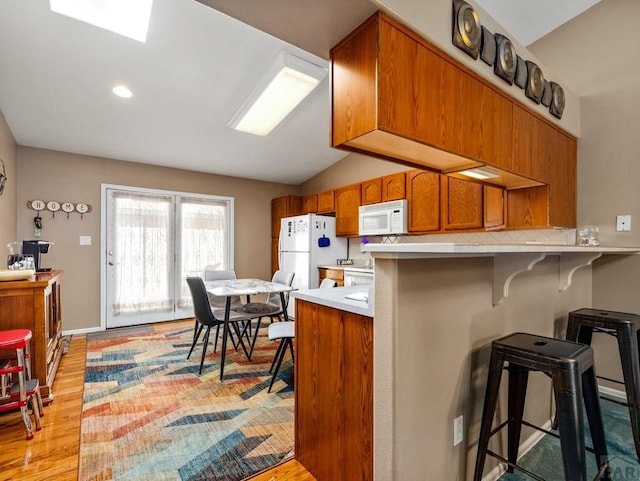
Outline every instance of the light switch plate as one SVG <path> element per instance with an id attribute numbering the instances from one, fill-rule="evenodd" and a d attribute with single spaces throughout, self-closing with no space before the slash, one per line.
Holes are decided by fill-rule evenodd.
<path id="1" fill-rule="evenodd" d="M 80 236 L 79 241 L 80 245 L 89 246 L 87 245 L 92 245 L 92 240 L 91 236 Z"/>
<path id="2" fill-rule="evenodd" d="M 619 231 L 631 231 L 631 215 L 618 215 L 616 219 L 616 230 Z"/>

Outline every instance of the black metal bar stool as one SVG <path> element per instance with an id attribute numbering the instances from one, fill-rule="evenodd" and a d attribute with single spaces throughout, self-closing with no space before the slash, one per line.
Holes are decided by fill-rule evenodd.
<path id="1" fill-rule="evenodd" d="M 514 468 L 538 480 L 543 480 L 539 476 L 516 464 L 520 439 L 521 429 L 523 424 L 555 436 L 560 439 L 565 481 L 586 481 L 586 462 L 582 402 L 583 397 L 599 471 L 597 479 L 609 479 L 608 459 L 593 362 L 593 352 L 591 347 L 573 342 L 523 333 L 515 333 L 493 341 L 475 468 L 474 481 L 481 481 L 487 454 L 508 464 L 508 472 L 513 472 Z M 524 421 L 523 415 L 529 371 L 540 371 L 549 375 L 552 379 L 558 414 L 559 436 Z M 509 362 L 508 420 L 492 430 L 493 418 L 498 397 L 501 377 L 505 362 Z M 507 459 L 488 449 L 489 438 L 508 425 Z"/>
<path id="2" fill-rule="evenodd" d="M 606 378 L 607 380 L 624 384 L 626 393 L 636 454 L 640 461 L 640 365 L 639 352 L 640 316 L 634 314 L 602 310 L 584 308 L 569 313 L 566 340 L 576 341 L 591 346 L 593 332 L 610 334 L 617 338 L 624 382 Z"/>

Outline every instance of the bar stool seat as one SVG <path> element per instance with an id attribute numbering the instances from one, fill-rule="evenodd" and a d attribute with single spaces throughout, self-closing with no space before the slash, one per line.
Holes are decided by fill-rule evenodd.
<path id="1" fill-rule="evenodd" d="M 552 379 L 558 414 L 559 434 L 565 481 L 586 481 L 586 462 L 583 421 L 582 398 L 584 401 L 597 463 L 599 470 L 598 479 L 609 479 L 608 457 L 598 395 L 591 347 L 573 342 L 523 333 L 515 333 L 493 341 L 478 446 L 474 477 L 474 481 L 481 481 L 487 454 L 508 464 L 508 473 L 516 469 L 536 479 L 542 479 L 517 464 L 522 424 L 543 431 L 540 427 L 523 421 L 523 415 L 529 371 L 538 371 L 548 374 Z M 509 381 L 508 404 L 508 419 L 492 431 L 492 425 L 499 392 L 500 382 L 505 362 L 508 363 Z M 506 426 L 508 430 L 507 459 L 488 449 L 489 438 Z"/>
<path id="2" fill-rule="evenodd" d="M 39 391 L 39 384 L 37 380 L 31 380 L 29 342 L 32 336 L 31 330 L 26 329 L 17 329 L 19 330 L 0 331 L 0 349 L 10 350 L 15 349 L 16 353 L 16 364 L 5 360 L 0 367 L 0 374 L 5 380 L 7 376 L 17 375 L 18 383 L 11 383 L 10 387 L 3 381 L 3 402 L 0 406 L 0 412 L 11 410 L 19 407 L 26 430 L 26 440 L 33 439 L 33 431 L 28 406 L 30 401 L 36 424 L 36 430 L 41 430 L 40 415 L 42 407 Z"/>
<path id="3" fill-rule="evenodd" d="M 632 430 L 637 458 L 640 460 L 640 357 L 639 352 L 640 324 L 640 316 L 635 314 L 604 310 L 585 308 L 569 312 L 566 339 L 576 341 L 587 345 L 591 345 L 593 333 L 604 333 L 612 335 L 617 338 L 622 370 L 625 389 L 630 416 Z M 617 380 L 608 379 L 610 381 L 621 383 Z"/>

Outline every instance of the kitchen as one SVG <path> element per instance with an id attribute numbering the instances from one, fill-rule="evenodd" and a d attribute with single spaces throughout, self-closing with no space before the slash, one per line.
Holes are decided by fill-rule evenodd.
<path id="1" fill-rule="evenodd" d="M 249 255 L 238 256 L 236 269 L 258 277 L 269 277 L 268 252 L 269 211 L 267 207 L 271 199 L 283 195 L 305 195 L 396 172 L 397 165 L 354 154 L 298 187 L 209 175 L 192 175 L 187 172 L 16 145 L 5 125 L 0 146 L 10 182 L 2 199 L 3 226 L 11 226 L 2 244 L 18 238 L 31 238 L 31 225 L 23 207 L 27 200 L 38 197 L 55 198 L 58 192 L 54 179 L 61 179 L 61 171 L 73 181 L 68 187 L 76 198 L 95 205 L 99 204 L 95 180 L 122 184 L 132 178 L 142 179 L 142 185 L 188 191 L 202 190 L 237 196 L 237 219 L 257 218 L 256 222 L 237 222 L 236 252 L 255 252 L 258 268 Z M 637 8 L 630 3 L 610 13 L 600 4 L 583 19 L 584 24 L 572 24 L 536 45 L 536 52 L 553 70 L 554 63 L 585 76 L 574 79 L 582 94 L 579 117 L 581 127 L 578 166 L 578 225 L 596 225 L 600 227 L 600 239 L 603 245 L 640 245 L 636 231 L 619 233 L 615 231 L 615 215 L 633 213 L 636 202 L 635 175 L 629 175 L 631 160 L 639 155 L 632 127 L 638 102 L 631 62 L 617 61 L 613 55 L 596 55 L 596 59 L 582 54 L 582 46 L 576 44 L 577 38 L 593 40 L 592 52 L 600 52 L 602 46 L 582 29 L 617 28 L 604 37 L 613 39 L 632 15 L 621 14 Z M 583 292 L 574 302 L 603 306 L 631 312 L 640 310 L 628 280 L 636 277 L 639 267 L 635 258 L 622 259 L 607 257 L 595 262 L 592 275 L 586 271 L 579 271 L 579 283 Z M 75 299 L 64 314 L 70 330 L 92 328 L 97 324 L 85 325 L 83 319 L 97 319 L 98 313 L 99 280 L 93 267 L 97 264 L 95 246 L 64 253 L 56 249 L 49 254 L 52 262 L 73 269 L 67 276 L 66 299 Z M 513 285 L 519 291 L 498 312 L 499 319 L 512 319 L 524 316 L 550 294 L 553 265 L 542 265 L 544 277 L 532 279 L 529 287 Z M 67 223 L 45 219 L 46 231 L 58 244 L 75 242 L 79 235 L 90 235 L 98 242 L 100 229 L 97 215 Z M 471 319 L 481 338 L 489 337 L 492 331 L 482 329 L 492 315 L 489 308 L 475 310 L 468 306 L 464 319 Z M 589 69 L 580 62 L 611 62 L 610 71 L 620 72 L 589 84 L 585 72 Z M 395 282 L 387 269 L 376 260 L 376 286 Z M 442 32 L 442 44 L 450 42 L 448 26 L 439 23 L 425 29 Z M 457 466 L 464 457 L 449 449 L 444 465 Z M 466 371 L 455 370 L 442 375 L 464 376 L 455 383 L 463 386 L 471 375 Z M 403 265 L 417 284 L 428 280 L 413 271 L 411 266 Z M 462 269 L 452 261 L 440 261 L 440 268 Z M 389 7 L 403 13 L 402 2 L 387 2 Z M 404 304 L 420 306 L 417 292 Z M 533 321 L 555 315 L 550 307 Z M 405 18 L 424 18 L 419 12 L 404 12 Z M 486 306 L 486 293 L 478 293 L 479 306 Z M 567 53 L 557 51 L 557 44 L 567 45 Z M 618 44 L 631 50 L 634 46 L 621 40 Z M 457 339 L 457 343 L 472 344 L 479 341 Z M 443 9 L 448 19 L 450 6 L 447 2 Z M 408 279 L 401 284 L 405 287 L 412 284 Z M 464 53 L 456 56 L 464 63 Z M 444 331 L 443 336 L 455 335 Z M 10 179 L 18 179 L 18 186 Z"/>

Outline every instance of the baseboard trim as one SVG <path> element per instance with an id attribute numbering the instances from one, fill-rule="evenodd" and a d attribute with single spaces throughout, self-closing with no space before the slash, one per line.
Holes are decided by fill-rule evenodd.
<path id="1" fill-rule="evenodd" d="M 526 454 L 544 437 L 545 433 L 537 430 L 520 445 L 518 460 L 520 459 Z M 497 466 L 483 477 L 481 481 L 497 481 L 506 471 L 506 466 L 504 463 L 500 462 Z M 552 425 L 552 421 L 550 418 L 542 427 L 541 429 L 550 430 Z"/>
<path id="2" fill-rule="evenodd" d="M 626 392 L 620 390 L 607 387 L 598 385 L 598 389 L 602 397 L 608 398 L 612 400 L 621 402 L 626 403 L 627 399 Z"/>
<path id="3" fill-rule="evenodd" d="M 62 333 L 63 336 L 68 335 L 78 335 L 92 333 L 97 332 L 101 332 L 104 330 L 100 327 L 94 327 L 92 328 L 87 328 L 72 330 L 63 330 Z"/>

